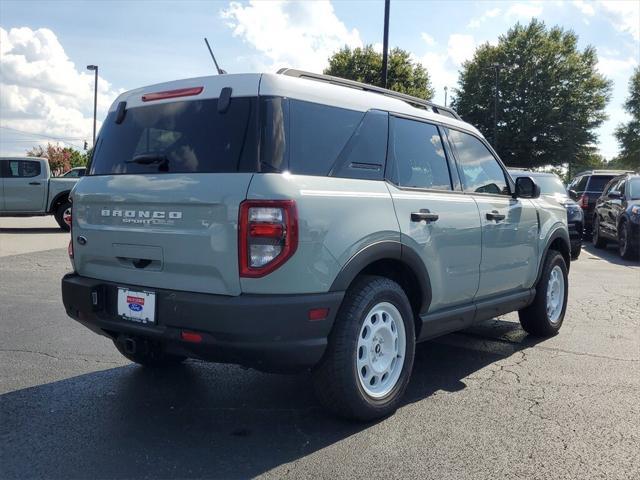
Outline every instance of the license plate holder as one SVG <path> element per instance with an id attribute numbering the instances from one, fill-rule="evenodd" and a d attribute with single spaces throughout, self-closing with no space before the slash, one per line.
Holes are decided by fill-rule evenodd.
<path id="1" fill-rule="evenodd" d="M 117 304 L 117 310 L 118 316 L 128 321 L 144 324 L 155 324 L 156 296 L 155 292 L 135 290 L 123 287 L 118 287 Z"/>

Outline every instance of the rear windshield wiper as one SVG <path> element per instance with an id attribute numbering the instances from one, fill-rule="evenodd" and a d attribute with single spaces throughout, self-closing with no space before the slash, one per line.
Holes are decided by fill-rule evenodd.
<path id="1" fill-rule="evenodd" d="M 160 154 L 141 154 L 135 156 L 130 160 L 125 161 L 125 163 L 134 163 L 144 165 L 148 165 L 156 163 L 163 164 L 168 164 L 168 159 L 166 155 Z"/>

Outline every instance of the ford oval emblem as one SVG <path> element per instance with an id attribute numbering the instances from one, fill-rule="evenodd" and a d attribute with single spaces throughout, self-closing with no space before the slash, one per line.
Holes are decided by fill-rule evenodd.
<path id="1" fill-rule="evenodd" d="M 143 306 L 139 304 L 134 303 L 130 303 L 132 304 L 129 304 L 129 307 L 132 311 L 139 312 L 143 309 Z"/>

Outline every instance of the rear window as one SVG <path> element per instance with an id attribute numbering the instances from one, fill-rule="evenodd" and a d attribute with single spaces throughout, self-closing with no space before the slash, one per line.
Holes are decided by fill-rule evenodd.
<path id="1" fill-rule="evenodd" d="M 605 185 L 615 176 L 603 176 L 599 175 L 597 176 L 591 176 L 589 182 L 587 191 L 594 192 L 603 192 Z"/>
<path id="2" fill-rule="evenodd" d="M 91 164 L 89 175 L 100 175 L 154 173 L 225 173 L 243 171 L 257 171 L 257 143 L 256 98 L 232 98 L 228 109 L 224 112 L 217 112 L 217 99 L 174 102 L 139 107 L 128 109 L 121 124 L 115 123 L 115 112 L 109 113 L 101 130 Z"/>

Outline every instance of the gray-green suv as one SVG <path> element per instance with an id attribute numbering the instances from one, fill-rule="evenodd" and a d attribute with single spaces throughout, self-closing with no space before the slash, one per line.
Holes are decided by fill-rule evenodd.
<path id="1" fill-rule="evenodd" d="M 565 208 L 539 196 L 539 188 L 528 176 L 513 181 L 491 147 L 476 129 L 460 120 L 454 111 L 411 97 L 353 82 L 286 69 L 278 74 L 224 75 L 178 81 L 130 91 L 116 99 L 102 127 L 88 173 L 73 191 L 71 255 L 75 271 L 62 279 L 62 294 L 67 313 L 85 326 L 112 339 L 126 357 L 145 366 L 168 366 L 190 357 L 246 365 L 267 371 L 311 370 L 320 402 L 341 416 L 370 420 L 389 414 L 399 406 L 413 367 L 414 344 L 517 309 L 525 331 L 547 337 L 560 330 L 566 307 L 570 251 Z"/>

